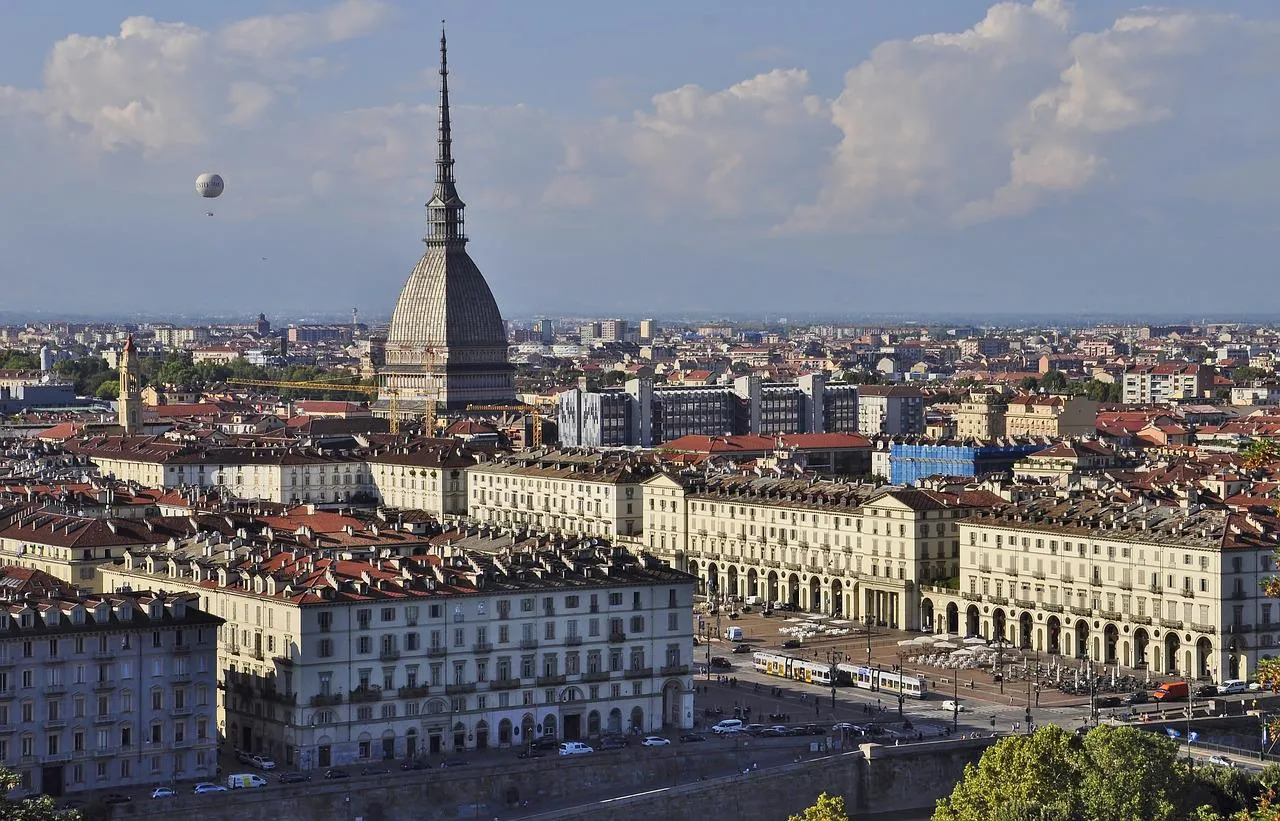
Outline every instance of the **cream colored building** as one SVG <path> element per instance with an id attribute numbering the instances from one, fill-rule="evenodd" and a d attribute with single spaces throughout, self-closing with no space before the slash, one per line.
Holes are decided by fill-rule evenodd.
<path id="1" fill-rule="evenodd" d="M 289 766 L 311 769 L 347 763 L 498 746 L 518 746 L 543 735 L 567 739 L 590 738 L 609 731 L 691 728 L 693 719 L 692 640 L 693 579 L 649 559 L 567 541 L 555 548 L 511 544 L 494 554 L 442 546 L 443 554 L 364 561 L 332 558 L 329 551 L 246 549 L 211 542 L 196 558 L 130 553 L 122 565 L 102 568 L 105 587 L 161 586 L 196 591 L 207 609 L 227 620 L 219 639 L 218 669 L 222 672 L 222 719 L 227 739 L 241 750 L 269 753 Z"/>
<path id="2" fill-rule="evenodd" d="M 953 438 L 964 440 L 988 441 L 1005 436 L 1005 413 L 1007 406 L 1004 396 L 994 393 L 972 392 L 966 401 L 962 402 L 953 416 L 955 423 L 955 433 Z"/>
<path id="3" fill-rule="evenodd" d="M 439 519 L 463 517 L 468 513 L 467 479 L 469 470 L 477 461 L 466 450 L 455 447 L 418 447 L 398 446 L 377 452 L 366 457 L 370 479 L 378 500 L 385 505 L 424 511 Z"/>
<path id="4" fill-rule="evenodd" d="M 99 591 L 97 568 L 122 558 L 128 550 L 167 544 L 181 532 L 181 525 L 174 527 L 174 522 L 160 519 L 146 520 L 73 516 L 35 510 L 13 514 L 0 529 L 0 564 L 41 570 L 81 589 Z"/>
<path id="5" fill-rule="evenodd" d="M 958 524 L 977 510 L 973 503 L 954 494 L 925 490 L 738 476 L 705 477 L 660 475 L 646 481 L 644 542 L 647 549 L 699 578 L 701 591 L 712 596 L 758 597 L 801 609 L 908 629 L 919 626 L 919 586 L 924 583 L 956 576 L 958 569 Z"/>
<path id="6" fill-rule="evenodd" d="M 1272 654 L 1280 627 L 1278 605 L 1261 594 L 1259 582 L 1273 572 L 1280 522 L 1274 516 L 1205 509 L 1198 505 L 1170 507 L 1139 501 L 1126 505 L 1089 494 L 1040 497 L 960 522 L 961 563 L 958 589 L 930 587 L 924 590 L 922 609 L 926 630 L 1004 638 L 1016 646 L 1039 653 L 1149 670 L 1154 674 L 1219 680 L 1250 677 L 1260 656 Z"/>
<path id="7" fill-rule="evenodd" d="M 642 493 L 644 481 L 655 473 L 653 463 L 630 455 L 620 457 L 585 451 L 524 451 L 496 461 L 480 463 L 468 469 L 469 514 L 474 519 L 492 524 L 529 527 L 533 531 L 602 536 L 606 538 L 638 536 L 644 523 Z"/>
<path id="8" fill-rule="evenodd" d="M 201 448 L 153 436 L 98 436 L 67 442 L 68 451 L 89 458 L 103 475 L 113 474 L 118 481 L 133 481 L 147 487 L 168 489 L 178 487 L 225 488 L 230 495 L 244 499 L 256 499 L 287 504 L 340 504 L 363 496 L 372 499 L 374 491 L 368 465 L 362 457 L 298 447 L 223 447 Z"/>
<path id="9" fill-rule="evenodd" d="M 1011 437 L 1037 437 L 1066 438 L 1096 434 L 1097 402 L 1083 397 L 1073 397 L 1053 395 L 1020 395 L 1010 399 L 1004 414 L 1004 435 Z"/>

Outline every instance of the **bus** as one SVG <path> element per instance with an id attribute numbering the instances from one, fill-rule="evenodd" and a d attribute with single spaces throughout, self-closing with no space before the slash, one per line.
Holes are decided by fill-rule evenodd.
<path id="1" fill-rule="evenodd" d="M 904 673 L 858 665 L 842 663 L 837 665 L 837 675 L 839 683 L 851 685 L 862 689 L 875 690 L 916 698 L 925 698 L 928 690 L 927 681 L 922 677 L 912 676 Z"/>

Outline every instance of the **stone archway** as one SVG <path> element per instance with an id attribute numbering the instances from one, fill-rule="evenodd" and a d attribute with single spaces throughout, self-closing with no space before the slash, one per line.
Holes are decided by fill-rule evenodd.
<path id="1" fill-rule="evenodd" d="M 1005 611 L 1001 608 L 996 607 L 992 613 L 992 632 L 991 639 L 1002 642 L 1007 641 L 1007 621 Z"/>
<path id="2" fill-rule="evenodd" d="M 726 570 L 727 580 L 725 592 L 725 596 L 731 596 L 736 597 L 741 595 L 741 591 L 739 587 L 739 575 L 737 566 L 730 564 Z"/>
<path id="3" fill-rule="evenodd" d="M 921 601 L 921 620 L 920 629 L 925 632 L 932 632 L 934 624 L 934 604 L 932 600 L 924 597 Z"/>
<path id="4" fill-rule="evenodd" d="M 509 746 L 513 740 L 512 732 L 513 728 L 513 724 L 509 718 L 504 718 L 500 720 L 498 727 L 498 737 L 500 746 Z"/>
<path id="5" fill-rule="evenodd" d="M 533 715 L 529 713 L 525 713 L 521 720 L 520 733 L 520 739 L 521 743 L 528 744 L 535 740 L 535 727 L 536 723 Z"/>
<path id="6" fill-rule="evenodd" d="M 682 726 L 683 692 L 683 684 L 678 680 L 674 679 L 669 681 L 663 686 L 662 693 L 663 704 L 662 713 L 664 726 L 678 728 Z"/>
<path id="7" fill-rule="evenodd" d="M 822 591 L 821 580 L 819 576 L 815 575 L 810 577 L 808 587 L 808 611 L 815 613 L 821 612 L 825 609 L 822 599 Z"/>
<path id="8" fill-rule="evenodd" d="M 480 720 L 477 724 L 474 731 L 475 737 L 475 749 L 480 750 L 487 749 L 489 738 L 489 728 L 487 722 Z"/>
<path id="9" fill-rule="evenodd" d="M 1138 669 L 1144 669 L 1149 665 L 1148 650 L 1150 639 L 1146 629 L 1140 627 L 1135 630 L 1133 638 L 1134 650 L 1134 667 Z"/>
<path id="10" fill-rule="evenodd" d="M 1088 647 L 1090 632 L 1088 621 L 1081 619 L 1075 623 L 1074 630 L 1074 644 L 1075 658 L 1084 659 L 1089 657 Z"/>
<path id="11" fill-rule="evenodd" d="M 1180 647 L 1180 641 L 1177 634 L 1171 630 L 1166 632 L 1163 644 L 1165 652 L 1165 655 L 1162 673 L 1163 672 L 1169 675 L 1178 675 L 1177 653 Z"/>
<path id="12" fill-rule="evenodd" d="M 1116 625 L 1108 623 L 1105 627 L 1103 633 L 1103 660 L 1108 664 L 1115 664 L 1117 661 L 1117 648 L 1119 640 L 1119 631 Z"/>
<path id="13" fill-rule="evenodd" d="M 587 720 L 587 731 L 588 737 L 597 738 L 601 733 L 601 716 L 598 710 L 592 710 L 588 713 Z"/>
<path id="14" fill-rule="evenodd" d="M 951 602 L 946 605 L 946 623 L 945 628 L 947 633 L 956 634 L 959 632 L 959 625 L 960 621 L 958 604 Z"/>
<path id="15" fill-rule="evenodd" d="M 1061 620 L 1056 616 L 1051 616 L 1047 622 L 1047 653 L 1054 655 L 1062 655 L 1062 650 L 1061 642 L 1062 638 Z"/>
<path id="16" fill-rule="evenodd" d="M 834 616 L 843 616 L 843 597 L 844 593 L 843 584 L 840 579 L 834 579 L 831 584 L 831 611 Z"/>
<path id="17" fill-rule="evenodd" d="M 645 732 L 644 717 L 644 712 L 641 707 L 636 706 L 631 710 L 630 719 L 630 726 L 636 731 L 641 733 Z"/>
<path id="18" fill-rule="evenodd" d="M 720 587 L 718 575 L 719 570 L 715 562 L 708 562 L 706 566 L 706 584 L 707 594 L 712 600 L 716 600 L 722 593 Z"/>
<path id="19" fill-rule="evenodd" d="M 1019 646 L 1021 649 L 1028 650 L 1032 648 L 1033 640 L 1033 623 L 1031 613 L 1023 612 L 1019 618 Z"/>
<path id="20" fill-rule="evenodd" d="M 800 606 L 801 583 L 798 575 L 793 573 L 787 579 L 787 600 L 793 607 L 798 609 Z"/>
<path id="21" fill-rule="evenodd" d="M 1241 636 L 1233 636 L 1228 649 L 1227 668 L 1227 674 L 1220 677 L 1224 680 L 1229 679 L 1247 679 L 1247 660 L 1246 655 L 1247 645 Z"/>
<path id="22" fill-rule="evenodd" d="M 776 572 L 770 571 L 767 575 L 767 585 L 765 597 L 770 606 L 781 601 L 779 586 L 779 577 Z"/>
<path id="23" fill-rule="evenodd" d="M 615 707 L 609 711 L 607 722 L 607 731 L 611 733 L 618 733 L 622 732 L 622 712 L 620 708 Z"/>
<path id="24" fill-rule="evenodd" d="M 977 605 L 971 605 L 967 608 L 966 615 L 966 637 L 976 636 L 980 636 L 980 614 Z"/>
<path id="25" fill-rule="evenodd" d="M 757 572 L 753 567 L 747 571 L 746 577 L 747 589 L 747 596 L 759 596 L 759 577 Z"/>
<path id="26" fill-rule="evenodd" d="M 558 738 L 558 723 L 557 716 L 553 713 L 547 713 L 542 720 L 542 736 L 550 738 Z"/>
<path id="27" fill-rule="evenodd" d="M 1195 673 L 1198 678 L 1207 679 L 1212 676 L 1212 672 L 1211 665 L 1213 650 L 1211 641 L 1207 637 L 1202 637 L 1195 642 L 1196 658 Z"/>

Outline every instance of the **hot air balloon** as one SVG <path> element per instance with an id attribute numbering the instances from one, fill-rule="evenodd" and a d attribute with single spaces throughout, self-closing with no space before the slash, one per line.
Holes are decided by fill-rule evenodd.
<path id="1" fill-rule="evenodd" d="M 196 180 L 196 190 L 199 195 L 205 198 L 215 198 L 221 195 L 224 189 L 224 182 L 221 176 L 215 173 L 201 173 Z"/>

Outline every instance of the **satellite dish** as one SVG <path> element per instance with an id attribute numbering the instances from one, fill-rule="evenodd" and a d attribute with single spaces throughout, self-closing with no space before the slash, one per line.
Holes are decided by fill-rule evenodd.
<path id="1" fill-rule="evenodd" d="M 220 175 L 212 173 L 201 173 L 196 180 L 196 191 L 201 197 L 208 198 L 215 198 L 221 195 L 224 190 L 224 181 Z"/>

